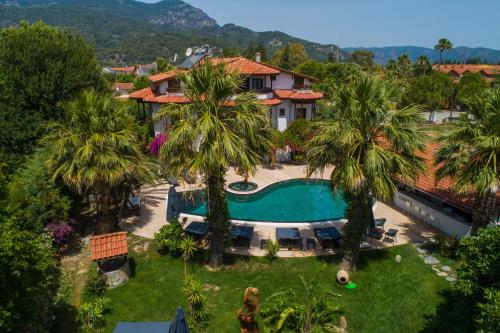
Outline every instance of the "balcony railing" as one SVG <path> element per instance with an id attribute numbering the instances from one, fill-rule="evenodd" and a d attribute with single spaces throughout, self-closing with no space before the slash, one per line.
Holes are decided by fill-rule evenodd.
<path id="1" fill-rule="evenodd" d="M 312 86 L 308 85 L 294 85 L 291 87 L 295 90 L 312 90 Z"/>

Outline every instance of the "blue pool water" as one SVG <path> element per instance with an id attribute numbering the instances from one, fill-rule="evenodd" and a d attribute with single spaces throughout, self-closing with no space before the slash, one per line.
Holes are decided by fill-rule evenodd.
<path id="1" fill-rule="evenodd" d="M 343 219 L 346 205 L 341 193 L 332 193 L 328 181 L 324 180 L 294 179 L 273 184 L 254 194 L 227 194 L 229 209 L 231 219 L 239 220 L 283 222 L 313 222 Z M 203 196 L 201 192 L 196 192 L 193 198 L 176 200 L 176 205 L 182 212 L 197 215 L 206 215 L 206 204 L 202 201 Z"/>

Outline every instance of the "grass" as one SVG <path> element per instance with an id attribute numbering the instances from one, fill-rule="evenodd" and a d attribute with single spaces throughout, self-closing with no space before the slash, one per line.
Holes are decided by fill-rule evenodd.
<path id="1" fill-rule="evenodd" d="M 451 289 L 447 282 L 436 274 L 418 258 L 416 250 L 412 245 L 405 245 L 383 250 L 364 252 L 359 270 L 352 277 L 359 287 L 351 292 L 335 282 L 337 257 L 315 258 L 279 259 L 270 264 L 263 258 L 230 257 L 227 265 L 220 271 L 210 272 L 202 264 L 195 262 L 190 263 L 189 272 L 205 284 L 212 286 L 207 292 L 210 306 L 210 321 L 206 333 L 238 332 L 239 327 L 236 318 L 236 312 L 241 307 L 245 288 L 250 286 L 259 288 L 261 306 L 266 307 L 266 297 L 283 288 L 292 288 L 300 292 L 300 282 L 298 276 L 302 275 L 307 279 L 323 266 L 327 265 L 320 279 L 319 289 L 333 291 L 343 296 L 334 300 L 344 306 L 344 314 L 347 318 L 350 333 L 361 332 L 438 332 L 444 327 L 439 327 L 438 309 L 446 308 L 446 295 Z M 181 290 L 183 282 L 183 265 L 181 259 L 158 255 L 151 247 L 146 252 L 138 253 L 134 251 L 136 244 L 145 240 L 133 237 L 135 245 L 131 243 L 129 256 L 133 261 L 133 277 L 124 285 L 106 293 L 111 300 L 110 311 L 106 316 L 106 325 L 103 332 L 111 332 L 118 321 L 148 321 L 171 320 L 177 306 L 185 307 L 185 301 Z M 393 258 L 398 254 L 402 256 L 401 264 L 397 264 Z M 214 291 L 214 286 L 220 287 L 219 291 Z M 195 261 L 202 261 L 202 257 Z"/>

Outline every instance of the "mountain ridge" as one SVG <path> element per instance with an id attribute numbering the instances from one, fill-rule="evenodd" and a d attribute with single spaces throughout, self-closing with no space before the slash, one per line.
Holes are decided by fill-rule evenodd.
<path id="1" fill-rule="evenodd" d="M 412 61 L 415 61 L 418 57 L 423 55 L 428 57 L 431 62 L 439 62 L 439 51 L 432 48 L 413 46 L 386 46 L 384 47 L 351 47 L 341 48 L 345 51 L 351 53 L 355 50 L 367 50 L 373 52 L 374 56 L 374 61 L 379 64 L 385 65 L 389 59 L 395 59 L 406 52 Z M 500 50 L 482 47 L 476 47 L 458 46 L 444 52 L 443 57 L 444 60 L 460 61 L 462 62 L 472 58 L 480 58 L 484 61 L 495 64 L 500 62 Z"/>
<path id="2" fill-rule="evenodd" d="M 349 55 L 334 44 L 321 44 L 294 37 L 279 31 L 256 32 L 233 24 L 220 25 L 200 9 L 196 8 L 181 0 L 166 0 L 156 3 L 150 4 L 132 0 L 0 0 L 0 10 L 4 13 L 0 17 L 0 26 L 13 26 L 23 19 L 32 22 L 40 19 L 51 25 L 69 28 L 73 31 L 78 32 L 95 45 L 97 56 L 102 61 L 112 63 L 152 62 L 157 56 L 173 57 L 176 53 L 182 55 L 187 47 L 204 44 L 209 44 L 215 47 L 244 49 L 252 43 L 265 44 L 270 55 L 280 47 L 290 43 L 299 42 L 303 44 L 311 58 L 318 60 L 325 60 L 329 57 L 339 60 L 345 60 Z"/>

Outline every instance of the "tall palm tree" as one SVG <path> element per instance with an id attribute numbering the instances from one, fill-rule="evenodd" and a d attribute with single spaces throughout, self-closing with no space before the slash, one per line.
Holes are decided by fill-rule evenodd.
<path id="1" fill-rule="evenodd" d="M 404 53 L 398 57 L 398 66 L 406 68 L 407 67 L 411 65 L 411 60 L 408 55 L 409 54 Z"/>
<path id="2" fill-rule="evenodd" d="M 421 120 L 418 107 L 410 106 L 399 110 L 395 109 L 400 94 L 396 85 L 368 76 L 363 76 L 339 90 L 332 103 L 334 118 L 328 121 L 318 123 L 316 128 L 318 135 L 309 142 L 307 149 L 308 173 L 311 174 L 317 170 L 322 171 L 328 166 L 334 166 L 330 179 L 333 190 L 342 191 L 347 204 L 346 215 L 348 221 L 343 228 L 349 251 L 347 258 L 352 270 L 356 268 L 361 240 L 365 237 L 367 229 L 373 221 L 372 205 L 374 196 L 384 199 L 390 199 L 395 191 L 395 177 L 411 178 L 424 167 L 422 160 L 415 153 L 424 148 L 426 137 L 420 126 Z"/>
<path id="3" fill-rule="evenodd" d="M 267 108 L 258 101 L 253 93 L 241 93 L 234 99 L 235 94 L 239 93 L 243 78 L 236 72 L 228 72 L 223 64 L 213 64 L 208 61 L 188 72 L 181 74 L 184 94 L 190 99 L 191 103 L 182 105 L 169 105 L 159 111 L 155 118 L 160 119 L 171 118 L 172 124 L 168 130 L 169 140 L 161 147 L 160 158 L 166 163 L 168 174 L 182 178 L 187 174 L 191 176 L 202 175 L 205 186 L 205 197 L 208 204 L 208 210 L 206 219 L 209 224 L 210 238 L 210 265 L 215 266 L 222 264 L 224 245 L 230 227 L 227 203 L 224 187 L 226 170 L 232 166 L 245 170 L 250 174 L 254 173 L 257 165 L 261 160 L 261 153 L 271 151 L 271 132 L 268 126 Z"/>
<path id="4" fill-rule="evenodd" d="M 452 179 L 454 190 L 458 193 L 475 192 L 475 203 L 472 216 L 473 222 L 471 233 L 475 236 L 479 229 L 487 226 L 493 219 L 496 197 L 500 183 L 500 96 L 500 89 L 493 89 L 481 95 L 470 98 L 466 102 L 468 109 L 474 116 L 474 121 L 469 120 L 467 116 L 462 116 L 452 129 L 438 137 L 442 144 L 441 148 L 436 152 L 435 163 L 439 166 L 436 174 L 438 181 L 448 176 Z"/>
<path id="5" fill-rule="evenodd" d="M 100 232 L 107 232 L 113 227 L 110 209 L 113 190 L 124 182 L 139 175 L 143 175 L 149 179 L 154 177 L 148 163 L 139 146 L 137 136 L 133 129 L 133 119 L 123 105 L 114 98 L 107 95 L 101 95 L 92 90 L 82 92 L 78 97 L 64 104 L 65 116 L 65 121 L 49 124 L 49 134 L 42 140 L 49 147 L 51 152 L 47 162 L 54 179 L 61 179 L 70 187 L 80 193 L 90 190 L 93 195 L 95 203 Z"/>
<path id="6" fill-rule="evenodd" d="M 417 58 L 416 63 L 419 68 L 422 69 L 423 74 L 425 77 L 427 69 L 430 67 L 430 61 L 428 57 L 424 55 L 422 55 Z"/>
<path id="7" fill-rule="evenodd" d="M 445 38 L 440 38 L 442 39 L 439 39 L 437 44 L 434 46 L 435 50 L 439 50 L 440 54 L 440 58 L 439 63 L 442 64 L 442 57 L 445 50 L 447 50 L 452 49 L 453 45 L 452 42 Z"/>

